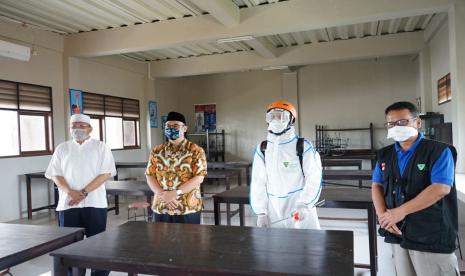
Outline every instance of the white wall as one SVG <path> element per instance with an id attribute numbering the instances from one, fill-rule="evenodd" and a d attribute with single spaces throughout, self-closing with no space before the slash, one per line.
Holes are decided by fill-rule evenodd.
<path id="1" fill-rule="evenodd" d="M 63 54 L 63 38 L 57 34 L 24 28 L 12 23 L 0 21 L 0 34 L 3 39 L 13 42 L 30 46 L 33 44 L 38 54 L 31 57 L 30 62 L 23 62 L 5 58 L 0 58 L 0 79 L 48 86 L 52 87 L 54 140 L 55 147 L 68 138 L 69 101 L 68 88 L 70 87 L 96 93 L 132 98 L 140 100 L 141 120 L 141 149 L 133 150 L 112 151 L 116 161 L 146 161 L 150 146 L 147 142 L 151 140 L 151 132 L 147 132 L 147 99 L 154 99 L 153 82 L 147 79 L 147 68 L 145 64 L 140 64 L 118 57 L 105 57 L 90 59 L 67 58 Z M 0 158 L 0 173 L 2 177 L 2 192 L 0 196 L 0 221 L 9 221 L 26 216 L 26 186 L 23 174 L 44 171 L 49 163 L 51 156 L 40 156 L 38 157 Z M 51 185 L 42 185 L 46 180 L 33 180 L 32 190 L 33 194 L 33 207 L 44 206 L 53 200 Z M 142 174 L 139 170 L 136 174 Z"/>
<path id="2" fill-rule="evenodd" d="M 155 84 L 155 92 L 159 100 L 162 113 L 166 115 L 168 111 L 175 110 L 183 113 L 186 117 L 188 125 L 194 132 L 194 104 L 216 103 L 217 113 L 217 129 L 226 131 L 226 149 L 227 153 L 226 160 L 237 160 L 241 159 L 250 160 L 252 156 L 254 146 L 266 137 L 265 108 L 271 102 L 281 98 L 281 91 L 282 83 L 281 73 L 277 71 L 250 71 L 244 72 L 166 79 L 156 79 Z M 175 102 L 167 100 L 171 97 Z"/>
<path id="3" fill-rule="evenodd" d="M 382 126 L 384 122 L 384 109 L 395 101 L 404 100 L 413 101 L 416 96 L 416 73 L 417 67 L 409 56 L 401 56 L 370 60 L 314 65 L 304 67 L 298 70 L 297 82 L 300 109 L 299 118 L 303 136 L 314 141 L 315 124 L 325 124 L 331 127 L 366 127 L 372 121 L 378 129 L 375 144 L 378 148 L 388 143 L 385 138 L 386 133 Z M 282 88 L 291 87 L 288 77 L 283 77 L 282 71 L 251 71 L 169 79 L 156 79 L 155 84 L 155 92 L 159 101 L 165 110 L 170 107 L 186 114 L 189 126 L 193 127 L 194 103 L 217 103 L 217 129 L 225 129 L 228 133 L 226 142 L 227 160 L 240 159 L 251 160 L 254 146 L 266 137 L 265 106 L 288 95 Z M 358 135 L 352 139 L 359 145 L 368 144 L 368 136 Z M 175 102 L 165 101 L 171 95 Z M 358 142 L 359 138 L 365 140 Z"/>
<path id="4" fill-rule="evenodd" d="M 374 123 L 375 131 L 374 148 L 380 148 L 392 142 L 385 139 L 386 132 L 383 126 L 385 121 L 384 112 L 385 108 L 396 101 L 414 101 L 417 92 L 416 81 L 417 68 L 411 56 L 399 56 L 357 61 L 316 65 L 306 66 L 299 71 L 299 92 L 302 135 L 311 139 L 315 140 L 315 124 L 322 124 L 332 128 L 367 128 L 370 122 Z M 365 132 L 355 132 L 350 134 L 346 132 L 340 132 L 340 137 L 349 137 L 351 148 L 369 148 L 369 135 Z"/>
<path id="5" fill-rule="evenodd" d="M 48 86 L 52 87 L 54 140 L 55 145 L 64 140 L 64 126 L 65 124 L 63 102 L 64 104 L 62 58 L 62 37 L 49 33 L 38 33 L 29 29 L 25 28 L 18 29 L 15 25 L 0 21 L 0 34 L 8 37 L 11 42 L 29 45 L 29 41 L 36 41 L 35 48 L 38 54 L 32 56 L 30 62 L 24 62 L 6 58 L 0 58 L 0 79 L 34 84 Z M 0 221 L 5 221 L 16 219 L 20 216 L 21 212 L 26 210 L 26 187 L 23 174 L 26 173 L 44 171 L 50 160 L 50 156 L 41 156 L 37 157 L 5 158 L 0 158 L 0 174 L 2 178 L 0 198 Z M 47 205 L 50 193 L 46 185 L 33 185 L 33 207 Z"/>
<path id="6" fill-rule="evenodd" d="M 448 21 L 445 21 L 441 28 L 438 31 L 431 40 L 428 46 L 430 51 L 431 72 L 432 92 L 431 97 L 432 107 L 432 111 L 439 112 L 444 114 L 444 118 L 446 122 L 452 122 L 452 102 L 448 102 L 440 105 L 438 105 L 438 95 L 437 84 L 438 80 L 450 72 L 449 35 Z M 453 93 L 452 91 L 452 97 L 454 97 Z"/>
<path id="7" fill-rule="evenodd" d="M 147 115 L 147 104 L 146 89 L 148 88 L 146 82 L 148 82 L 144 65 L 124 60 L 118 57 L 108 57 L 89 59 L 85 59 L 70 57 L 68 58 L 69 78 L 69 82 L 68 87 L 94 93 L 116 96 L 136 99 L 140 100 L 141 132 L 141 149 L 112 151 L 116 161 L 144 161 L 148 159 L 147 132 L 147 125 L 145 124 Z M 66 105 L 69 113 L 69 101 Z"/>

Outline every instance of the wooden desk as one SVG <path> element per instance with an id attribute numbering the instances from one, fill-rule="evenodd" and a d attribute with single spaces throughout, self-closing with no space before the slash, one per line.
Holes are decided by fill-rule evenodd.
<path id="1" fill-rule="evenodd" d="M 324 168 L 327 167 L 357 167 L 359 171 L 360 169 L 361 171 L 362 167 L 363 160 L 359 159 L 322 159 L 322 165 Z"/>
<path id="2" fill-rule="evenodd" d="M 128 181 L 106 181 L 106 188 L 107 194 L 112 194 L 115 198 L 115 206 L 114 208 L 116 216 L 119 214 L 119 195 L 146 196 L 146 201 L 151 205 L 152 202 L 151 199 L 154 194 L 148 185 L 146 181 L 139 181 L 132 180 Z M 237 177 L 240 185 L 240 172 L 235 171 L 221 170 L 217 171 L 213 170 L 208 172 L 207 179 L 224 179 L 225 181 L 226 190 L 230 190 L 231 184 L 231 177 Z M 151 207 L 147 207 L 147 212 L 150 218 L 151 214 L 152 216 L 152 211 Z M 230 207 L 227 203 L 227 209 L 228 219 L 230 212 Z M 113 209 L 110 207 L 109 211 Z"/>
<path id="3" fill-rule="evenodd" d="M 371 180 L 372 178 L 372 171 L 370 170 L 324 170 L 323 173 L 323 180 L 358 180 L 359 182 L 358 188 L 363 188 L 363 180 Z M 337 185 L 342 186 L 355 187 L 352 185 L 342 184 L 338 184 Z"/>
<path id="4" fill-rule="evenodd" d="M 203 225 L 136 222 L 129 222 L 123 225 L 51 253 L 54 259 L 54 276 L 65 276 L 68 267 L 90 268 L 126 272 L 131 275 L 138 273 L 164 275 L 280 275 L 287 274 L 336 275 L 353 275 L 353 232 L 347 231 L 295 230 Z"/>
<path id="5" fill-rule="evenodd" d="M 250 162 L 244 162 L 238 161 L 236 162 L 207 162 L 207 168 L 216 170 L 217 169 L 245 169 L 246 175 L 246 181 L 247 185 L 250 185 L 252 163 Z"/>
<path id="6" fill-rule="evenodd" d="M 58 190 L 55 185 L 53 185 L 54 189 L 54 204 L 44 206 L 35 208 L 32 208 L 32 189 L 31 185 L 32 183 L 32 179 L 46 179 L 44 173 L 45 172 L 38 172 L 36 173 L 31 173 L 25 174 L 27 190 L 26 189 L 27 199 L 27 206 L 28 220 L 32 219 L 32 213 L 38 211 L 46 209 L 55 209 L 58 203 Z"/>
<path id="7" fill-rule="evenodd" d="M 149 162 L 115 162 L 115 167 L 117 172 L 115 176 L 114 175 L 114 180 L 118 180 L 118 169 L 123 168 L 146 168 L 148 163 Z"/>
<path id="8" fill-rule="evenodd" d="M 0 223 L 0 271 L 19 264 L 42 255 L 59 248 L 83 239 L 84 229 L 78 228 L 60 228 L 56 226 L 47 226 L 27 225 Z"/>
<path id="9" fill-rule="evenodd" d="M 376 216 L 371 197 L 371 191 L 367 190 L 344 188 L 329 188 L 325 187 L 322 191 L 320 196 L 320 200 L 325 199 L 325 203 L 321 208 L 335 208 L 358 209 L 363 209 L 367 210 L 368 216 L 369 251 L 370 253 L 370 265 L 356 264 L 356 267 L 370 268 L 371 275 L 376 275 L 377 269 L 377 256 L 376 223 Z M 221 225 L 220 207 L 220 203 L 239 204 L 240 225 L 244 227 L 244 204 L 250 204 L 249 194 L 250 192 L 249 187 L 239 187 L 214 195 L 214 215 L 215 225 Z"/>
<path id="10" fill-rule="evenodd" d="M 376 153 L 369 150 L 348 150 L 342 155 L 322 155 L 321 158 L 323 160 L 329 160 L 340 159 L 338 160 L 345 159 L 353 159 L 370 160 L 372 168 L 374 168 L 376 163 Z"/>

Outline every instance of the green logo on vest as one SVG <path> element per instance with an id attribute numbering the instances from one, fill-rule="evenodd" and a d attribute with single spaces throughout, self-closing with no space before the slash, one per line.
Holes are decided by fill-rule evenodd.
<path id="1" fill-rule="evenodd" d="M 425 169 L 426 165 L 424 164 L 417 164 L 418 169 L 421 171 L 423 171 Z"/>
<path id="2" fill-rule="evenodd" d="M 289 164 L 289 162 L 285 161 L 284 163 L 283 161 L 283 165 L 287 168 Z"/>

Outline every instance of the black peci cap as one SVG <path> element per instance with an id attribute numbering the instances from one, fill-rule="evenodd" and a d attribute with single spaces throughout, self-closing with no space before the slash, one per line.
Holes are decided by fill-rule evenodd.
<path id="1" fill-rule="evenodd" d="M 167 117 L 167 121 L 179 121 L 185 124 L 186 124 L 186 120 L 184 115 L 180 113 L 172 111 L 170 112 L 169 112 Z"/>

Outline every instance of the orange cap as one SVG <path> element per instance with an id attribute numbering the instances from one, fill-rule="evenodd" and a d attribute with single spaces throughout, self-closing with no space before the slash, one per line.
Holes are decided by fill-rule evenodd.
<path id="1" fill-rule="evenodd" d="M 290 102 L 286 101 L 278 101 L 271 103 L 267 108 L 267 112 L 271 110 L 272 109 L 278 108 L 279 109 L 283 109 L 289 111 L 292 115 L 294 119 L 294 121 L 297 117 L 297 112 L 295 108 Z"/>

